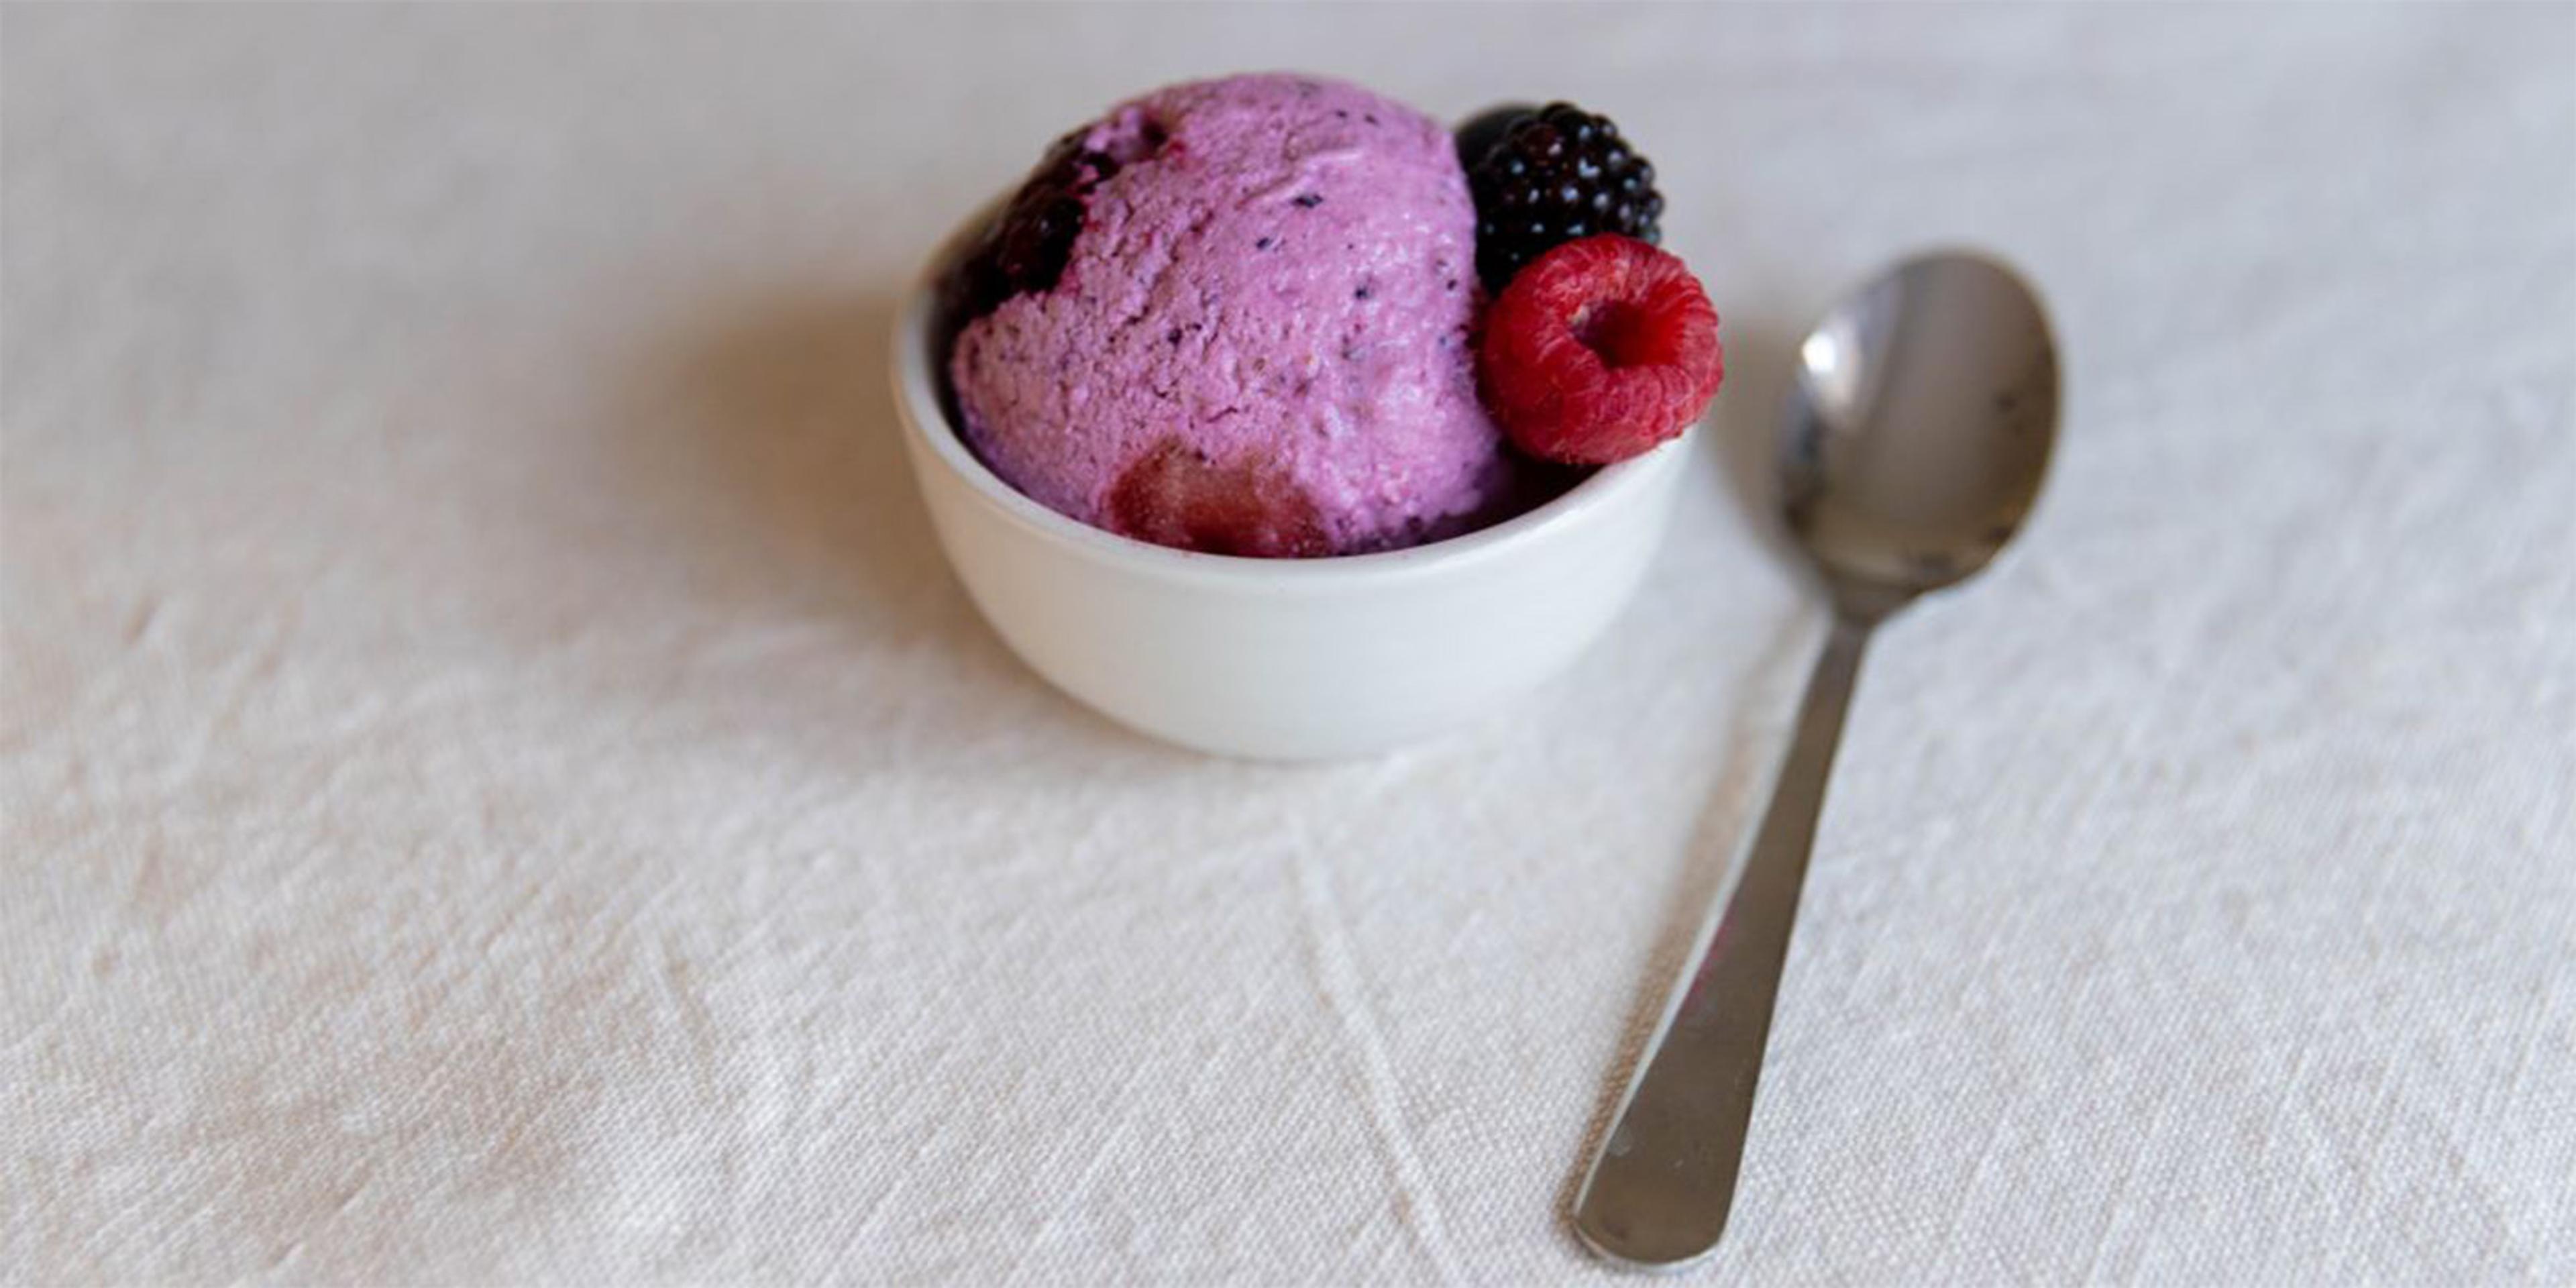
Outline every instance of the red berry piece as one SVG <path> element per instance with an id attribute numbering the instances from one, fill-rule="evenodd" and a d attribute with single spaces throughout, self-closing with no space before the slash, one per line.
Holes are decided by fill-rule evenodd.
<path id="1" fill-rule="evenodd" d="M 1698 281 L 1678 258 L 1636 239 L 1606 233 L 1559 245 L 1518 273 L 1489 310 L 1478 372 L 1487 408 L 1515 444 L 1534 457 L 1567 463 L 1606 464 L 1634 456 L 1680 434 L 1704 411 L 1723 379 L 1718 316 Z"/>
<path id="2" fill-rule="evenodd" d="M 1153 543 L 1208 553 L 1264 557 L 1317 557 L 1332 553 L 1317 505 L 1276 463 L 1262 457 L 1218 465 L 1178 440 L 1168 440 L 1130 465 L 1114 485 L 1106 502 L 1106 525 L 1111 531 Z"/>

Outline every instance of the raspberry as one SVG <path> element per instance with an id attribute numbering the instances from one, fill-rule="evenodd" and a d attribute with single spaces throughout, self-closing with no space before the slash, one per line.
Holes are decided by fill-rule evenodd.
<path id="1" fill-rule="evenodd" d="M 1653 186 L 1654 169 L 1646 159 L 1631 152 L 1612 121 L 1561 102 L 1511 118 L 1506 107 L 1479 116 L 1460 131 L 1459 142 L 1478 216 L 1478 268 L 1489 291 L 1499 293 L 1519 270 L 1555 246 L 1587 236 L 1613 232 L 1657 243 L 1663 199 Z"/>
<path id="2" fill-rule="evenodd" d="M 1217 465 L 1175 438 L 1144 454 L 1122 472 L 1106 500 L 1106 525 L 1113 532 L 1157 544 L 1210 553 L 1265 557 L 1315 557 L 1333 553 L 1317 505 L 1277 464 L 1262 458 Z"/>
<path id="3" fill-rule="evenodd" d="M 1566 463 L 1605 464 L 1635 456 L 1679 434 L 1702 413 L 1722 382 L 1723 366 L 1718 316 L 1699 283 L 1680 259 L 1629 237 L 1603 234 L 1560 245 L 1518 274 L 1488 311 L 1478 369 L 1486 406 L 1514 443 L 1533 456 Z"/>

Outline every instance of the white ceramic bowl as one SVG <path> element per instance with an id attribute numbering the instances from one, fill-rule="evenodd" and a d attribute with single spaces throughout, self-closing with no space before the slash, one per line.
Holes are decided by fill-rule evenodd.
<path id="1" fill-rule="evenodd" d="M 962 232 L 940 253 L 903 308 L 893 339 L 893 386 L 910 460 L 942 546 L 969 595 L 1000 636 L 1039 674 L 1101 713 L 1148 734 L 1210 752 L 1271 759 L 1325 759 L 1376 753 L 1494 712 L 1569 663 L 1631 599 L 1666 526 L 1688 438 L 1598 471 L 1555 500 L 1493 527 L 1408 550 L 1318 559 L 1266 559 L 1181 552 L 1079 524 L 1023 496 L 979 461 L 947 422 L 939 395 L 936 281 L 966 238 Z"/>

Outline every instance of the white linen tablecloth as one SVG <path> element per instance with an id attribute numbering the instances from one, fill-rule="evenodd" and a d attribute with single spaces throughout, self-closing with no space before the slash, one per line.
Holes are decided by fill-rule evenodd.
<path id="1" fill-rule="evenodd" d="M 2576 1255 L 2576 8 L 2286 8 L 29 8 L 4 12 L 5 675 L 0 680 L 0 1262 L 4 1282 L 1610 1283 L 1562 1230 L 1571 1179 L 1766 782 L 1821 622 L 1740 502 L 1796 334 L 1844 284 L 1927 242 L 1995 246 L 2045 284 L 2065 343 L 2070 408 L 2053 484 L 2026 542 L 1986 581 L 1898 621 L 1870 659 L 1820 835 L 1731 1231 L 1705 1282 L 2572 1283 Z M 1159 81 L 1271 65 L 1340 73 L 1451 115 L 1506 97 L 1568 97 L 1612 112 L 1660 163 L 1669 233 L 1724 309 L 1732 374 L 1666 555 L 1623 626 L 1560 681 L 1462 735 L 1371 763 L 1295 770 L 1203 759 L 1126 735 L 1054 694 L 1003 652 L 946 574 L 895 447 L 881 357 L 892 302 L 932 240 L 1086 113 Z"/>

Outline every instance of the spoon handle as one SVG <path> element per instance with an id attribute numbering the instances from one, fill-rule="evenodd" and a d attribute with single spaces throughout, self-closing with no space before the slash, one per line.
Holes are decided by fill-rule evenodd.
<path id="1" fill-rule="evenodd" d="M 1804 695 L 1797 727 L 1766 812 L 1744 855 L 1736 885 L 1700 932 L 1693 963 L 1679 982 L 1576 1202 L 1573 1219 L 1577 1234 L 1593 1251 L 1612 1261 L 1645 1268 L 1671 1268 L 1712 1250 L 1727 1223 L 1786 950 L 1821 806 L 1870 626 L 1839 615 Z"/>

